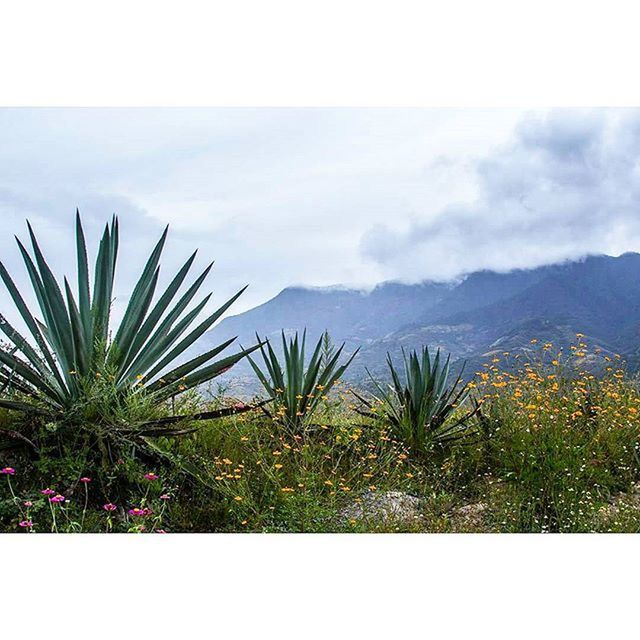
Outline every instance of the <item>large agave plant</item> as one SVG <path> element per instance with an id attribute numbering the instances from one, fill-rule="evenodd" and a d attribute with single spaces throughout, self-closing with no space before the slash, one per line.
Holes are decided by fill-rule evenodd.
<path id="1" fill-rule="evenodd" d="M 93 380 L 108 377 L 116 391 L 125 394 L 141 392 L 154 403 L 159 403 L 220 375 L 258 346 L 243 350 L 216 361 L 212 360 L 234 341 L 229 340 L 178 366 L 170 366 L 209 329 L 241 294 L 244 289 L 194 326 L 194 322 L 209 300 L 211 293 L 188 310 L 211 268 L 207 267 L 174 303 L 175 298 L 194 262 L 195 252 L 185 263 L 162 293 L 156 298 L 161 256 L 167 235 L 167 228 L 153 250 L 133 291 L 120 325 L 112 336 L 110 321 L 119 238 L 118 220 L 115 216 L 105 229 L 100 242 L 91 288 L 85 238 L 79 212 L 76 216 L 77 298 L 66 278 L 61 288 L 46 261 L 30 225 L 28 227 L 33 255 L 17 240 L 39 307 L 39 319 L 30 309 L 4 266 L 0 262 L 0 275 L 33 340 L 28 340 L 0 314 L 0 328 L 12 346 L 7 350 L 0 349 L 0 406 L 21 411 L 35 411 L 55 416 L 72 414 L 73 410 L 85 403 Z"/>
<path id="2" fill-rule="evenodd" d="M 300 339 L 297 332 L 288 339 L 282 334 L 282 349 L 284 362 L 282 365 L 268 340 L 260 349 L 266 370 L 264 373 L 251 357 L 248 358 L 257 376 L 273 404 L 274 413 L 264 410 L 270 416 L 295 431 L 299 431 L 311 418 L 331 389 L 343 374 L 358 352 L 356 351 L 340 366 L 339 360 L 344 348 L 344 343 L 337 349 L 333 348 L 327 334 L 323 334 L 318 341 L 308 362 L 305 362 L 306 330 Z"/>
<path id="3" fill-rule="evenodd" d="M 428 453 L 436 447 L 442 448 L 469 435 L 471 431 L 470 420 L 476 410 L 465 411 L 464 406 L 468 398 L 468 390 L 461 383 L 462 372 L 451 384 L 449 380 L 450 356 L 442 361 L 439 349 L 432 359 L 428 347 L 423 347 L 420 354 L 413 350 L 408 356 L 403 349 L 404 379 L 387 353 L 387 363 L 392 383 L 385 388 L 370 376 L 380 395 L 372 401 L 356 394 L 367 409 L 359 411 L 362 415 L 375 418 L 381 415 L 391 426 L 396 436 L 411 449 L 420 455 Z"/>

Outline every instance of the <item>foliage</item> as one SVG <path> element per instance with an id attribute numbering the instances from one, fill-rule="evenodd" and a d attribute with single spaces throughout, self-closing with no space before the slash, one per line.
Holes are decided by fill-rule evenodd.
<path id="1" fill-rule="evenodd" d="M 578 333 L 576 356 L 567 358 L 553 350 L 550 343 L 543 345 L 540 361 L 523 362 L 507 354 L 479 374 L 472 385 L 482 398 L 481 415 L 485 418 L 489 436 L 483 447 L 484 472 L 496 479 L 503 495 L 497 519 L 502 529 L 514 531 L 584 531 L 608 529 L 616 522 L 607 521 L 606 514 L 616 514 L 610 503 L 620 494 L 633 488 L 639 477 L 640 427 L 640 394 L 636 380 L 630 379 L 620 365 L 616 367 L 609 356 L 602 357 L 606 374 L 599 378 L 575 364 L 586 354 L 587 346 Z M 508 360 L 512 372 L 505 371 Z"/>
<path id="2" fill-rule="evenodd" d="M 444 448 L 459 440 L 467 437 L 470 433 L 469 423 L 474 411 L 460 412 L 468 396 L 468 390 L 460 385 L 461 373 L 453 384 L 449 384 L 449 356 L 442 363 L 439 349 L 432 360 L 428 348 L 424 346 L 420 355 L 414 350 L 407 356 L 403 349 L 404 371 L 404 382 L 388 353 L 387 362 L 392 384 L 385 388 L 372 378 L 380 395 L 371 402 L 359 394 L 355 394 L 367 408 L 360 414 L 375 418 L 381 415 L 390 424 L 398 438 L 419 455 L 428 455 L 435 447 Z"/>
<path id="3" fill-rule="evenodd" d="M 133 291 L 118 329 L 112 338 L 110 323 L 119 240 L 118 220 L 115 216 L 104 231 L 95 263 L 93 288 L 89 283 L 90 277 L 84 233 L 79 213 L 76 217 L 77 298 L 65 277 L 62 291 L 42 253 L 32 229 L 28 224 L 33 258 L 19 239 L 17 241 L 35 293 L 42 319 L 38 319 L 30 309 L 4 266 L 0 262 L 0 276 L 35 343 L 34 347 L 4 316 L 0 316 L 0 327 L 11 343 L 11 350 L 0 350 L 1 407 L 45 415 L 50 419 L 64 418 L 67 423 L 106 418 L 105 413 L 115 414 L 130 400 L 144 397 L 144 401 L 154 405 L 212 379 L 227 370 L 253 349 L 246 349 L 212 362 L 234 340 L 229 340 L 170 370 L 165 371 L 211 327 L 242 293 L 244 288 L 193 328 L 193 324 L 209 300 L 210 293 L 187 311 L 209 272 L 211 264 L 200 274 L 177 301 L 173 303 L 193 264 L 196 254 L 192 254 L 154 303 L 160 268 L 159 263 L 167 235 L 167 228 L 153 250 Z M 112 423 L 118 415 L 111 415 Z"/>
<path id="4" fill-rule="evenodd" d="M 358 349 L 340 366 L 339 360 L 344 348 L 344 342 L 337 350 L 333 347 L 326 331 L 319 339 L 308 362 L 305 361 L 306 330 L 300 340 L 297 332 L 288 339 L 282 334 L 283 365 L 268 340 L 265 347 L 259 346 L 267 373 L 262 371 L 251 357 L 248 358 L 258 378 L 274 405 L 273 413 L 269 412 L 270 417 L 281 422 L 296 432 L 300 431 L 310 420 L 322 402 L 328 398 L 328 394 L 358 353 Z"/>
<path id="5" fill-rule="evenodd" d="M 103 503 L 97 502 L 93 488 L 94 480 L 87 476 L 81 476 L 63 493 L 55 488 L 55 482 L 37 490 L 33 485 L 23 494 L 19 495 L 14 488 L 12 479 L 16 476 L 16 468 L 4 467 L 0 473 L 5 478 L 9 496 L 7 500 L 0 502 L 0 517 L 3 511 L 7 511 L 15 529 L 30 533 L 42 532 L 61 533 L 78 533 L 90 531 L 100 531 L 104 532 L 119 531 L 133 533 L 152 532 L 165 533 L 164 525 L 173 497 L 171 490 L 165 488 L 160 476 L 152 471 L 138 473 L 135 493 L 126 506 L 108 500 Z"/>

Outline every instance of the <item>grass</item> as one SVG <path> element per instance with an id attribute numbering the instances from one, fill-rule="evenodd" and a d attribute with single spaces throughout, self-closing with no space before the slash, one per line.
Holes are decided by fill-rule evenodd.
<path id="1" fill-rule="evenodd" d="M 1 531 L 53 530 L 68 531 L 319 532 L 637 532 L 640 528 L 640 500 L 634 488 L 640 479 L 640 391 L 637 379 L 627 373 L 618 358 L 604 363 L 604 374 L 597 376 L 581 368 L 587 347 L 579 334 L 570 354 L 557 354 L 551 345 L 534 345 L 528 353 L 495 355 L 467 386 L 480 408 L 473 417 L 476 436 L 452 445 L 445 453 L 431 456 L 416 455 L 408 444 L 398 439 L 385 417 L 364 418 L 358 413 L 350 390 L 340 383 L 318 407 L 311 426 L 296 431 L 258 411 L 202 423 L 196 432 L 180 438 L 156 438 L 152 444 L 163 454 L 155 459 L 131 455 L 104 468 L 87 467 L 93 457 L 66 450 L 62 456 L 42 447 L 39 454 L 12 449 L 0 450 L 0 468 L 12 468 L 16 472 L 0 478 L 0 524 Z M 411 509 L 401 517 L 385 514 L 371 507 L 391 492 L 414 498 Z M 22 429 L 10 411 L 0 415 L 0 428 Z M 63 494 L 66 502 L 52 503 L 40 492 L 48 487 Z M 205 401 L 192 395 L 188 399 L 190 412 Z M 38 443 L 49 441 L 41 433 L 51 427 L 41 424 Z M 134 508 L 151 510 L 147 515 L 130 513 Z M 117 504 L 114 512 L 103 509 L 105 504 Z M 228 400 L 218 397 L 212 401 L 216 406 Z M 91 483 L 79 482 L 80 477 L 91 477 Z M 28 519 L 33 527 L 18 525 Z M 152 472 L 158 479 L 144 478 Z"/>

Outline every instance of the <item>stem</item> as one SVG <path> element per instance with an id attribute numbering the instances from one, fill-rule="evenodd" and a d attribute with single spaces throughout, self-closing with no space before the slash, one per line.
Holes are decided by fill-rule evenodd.
<path id="1" fill-rule="evenodd" d="M 14 491 L 11 483 L 10 476 L 8 473 L 6 476 L 9 489 L 15 503 L 19 510 L 21 515 L 24 520 L 24 512 L 20 503 L 20 501 L 16 495 Z"/>
<path id="2" fill-rule="evenodd" d="M 52 502 L 49 499 L 50 512 L 51 510 L 52 518 L 52 527 L 51 531 L 57 533 L 58 533 L 55 514 L 55 509 Z"/>
<path id="3" fill-rule="evenodd" d="M 85 493 L 85 497 L 84 506 L 81 519 L 81 532 L 83 529 L 83 527 L 86 513 L 88 504 L 88 489 L 86 481 L 84 484 Z"/>

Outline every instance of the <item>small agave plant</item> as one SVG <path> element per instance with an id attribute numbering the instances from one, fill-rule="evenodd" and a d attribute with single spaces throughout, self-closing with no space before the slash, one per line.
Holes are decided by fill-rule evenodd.
<path id="1" fill-rule="evenodd" d="M 100 243 L 91 287 L 85 237 L 79 213 L 76 213 L 77 297 L 66 278 L 61 288 L 44 257 L 32 228 L 28 225 L 33 255 L 17 240 L 39 307 L 39 317 L 31 311 L 5 267 L 0 262 L 0 275 L 34 343 L 26 339 L 4 316 L 0 315 L 0 329 L 10 341 L 10 349 L 0 350 L 0 406 L 12 410 L 42 414 L 52 420 L 68 420 L 82 413 L 82 409 L 95 398 L 95 384 L 107 380 L 115 402 L 122 397 L 137 395 L 156 405 L 212 379 L 224 372 L 257 347 L 242 350 L 218 360 L 213 360 L 234 341 L 229 340 L 178 366 L 170 366 L 209 329 L 242 293 L 244 288 L 212 313 L 193 326 L 212 294 L 207 295 L 187 311 L 213 265 L 208 266 L 175 302 L 174 301 L 193 264 L 196 254 L 192 254 L 161 294 L 156 299 L 161 257 L 167 236 L 167 228 L 153 250 L 131 295 L 125 313 L 113 336 L 111 332 L 111 309 L 119 241 L 118 220 L 115 216 L 105 228 Z"/>
<path id="2" fill-rule="evenodd" d="M 281 364 L 274 350 L 269 342 L 259 346 L 266 372 L 262 371 L 252 358 L 248 358 L 259 380 L 273 404 L 273 412 L 263 409 L 271 418 L 283 424 L 295 432 L 299 432 L 309 421 L 331 389 L 344 373 L 357 354 L 357 350 L 340 366 L 339 361 L 344 348 L 344 343 L 338 348 L 333 348 L 326 332 L 319 339 L 308 362 L 305 362 L 306 330 L 300 339 L 297 332 L 288 339 L 282 334 L 282 348 L 284 363 Z"/>
<path id="3" fill-rule="evenodd" d="M 379 396 L 370 401 L 356 393 L 357 398 L 367 407 L 358 411 L 362 416 L 373 418 L 382 418 L 390 424 L 395 436 L 403 442 L 418 455 L 426 455 L 438 448 L 442 449 L 456 441 L 468 437 L 473 430 L 470 421 L 477 409 L 463 410 L 468 397 L 468 390 L 461 383 L 462 372 L 451 385 L 449 381 L 449 355 L 443 363 L 439 349 L 432 360 L 428 347 L 423 347 L 420 354 L 413 350 L 408 356 L 403 349 L 404 380 L 391 359 L 391 355 L 387 353 L 387 364 L 392 383 L 385 388 L 369 376 L 379 392 Z"/>

